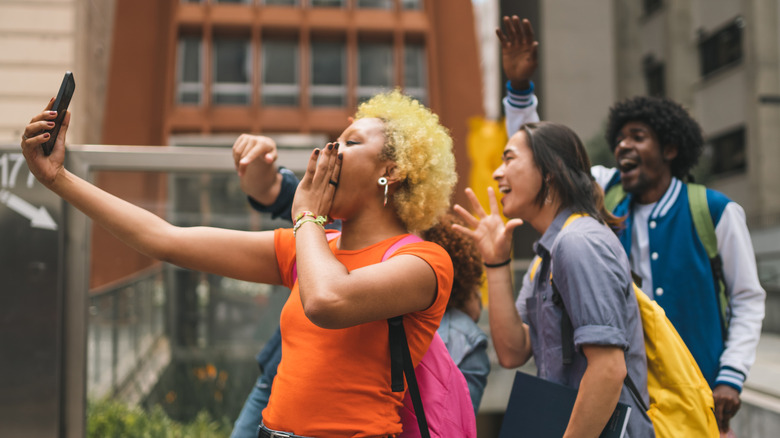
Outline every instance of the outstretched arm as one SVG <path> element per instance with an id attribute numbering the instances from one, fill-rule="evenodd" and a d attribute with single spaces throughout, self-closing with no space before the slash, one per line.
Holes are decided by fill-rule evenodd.
<path id="1" fill-rule="evenodd" d="M 524 364 L 532 355 L 528 325 L 524 323 L 514 304 L 511 264 L 498 267 L 486 267 L 489 298 L 488 302 L 491 333 L 499 362 L 504 368 L 513 368 Z M 471 189 L 466 189 L 466 193 L 477 216 L 476 218 L 460 205 L 456 205 L 454 209 L 471 228 L 466 228 L 456 224 L 452 226 L 471 237 L 479 247 L 485 265 L 500 264 L 511 258 L 512 231 L 523 222 L 519 219 L 512 219 L 505 225 L 499 214 L 495 194 L 492 188 L 487 188 L 490 202 L 490 214 L 485 212 Z"/>
<path id="2" fill-rule="evenodd" d="M 131 247 L 148 256 L 184 267 L 250 281 L 277 284 L 281 282 L 276 261 L 272 233 L 254 233 L 203 227 L 182 228 L 174 226 L 154 214 L 110 194 L 79 178 L 64 168 L 65 140 L 71 114 L 66 114 L 51 155 L 44 156 L 40 145 L 49 139 L 49 134 L 42 132 L 56 116 L 56 112 L 50 111 L 51 101 L 46 109 L 32 119 L 25 129 L 22 144 L 23 154 L 33 175 L 45 186 Z"/>

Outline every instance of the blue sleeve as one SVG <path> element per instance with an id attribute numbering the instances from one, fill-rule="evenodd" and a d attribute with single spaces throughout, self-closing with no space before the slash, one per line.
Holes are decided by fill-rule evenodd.
<path id="1" fill-rule="evenodd" d="M 281 334 L 280 329 L 278 326 L 271 337 L 266 343 L 262 350 L 258 354 L 256 359 L 261 370 L 272 382 L 277 372 L 277 368 L 281 360 Z"/>
<path id="2" fill-rule="evenodd" d="M 490 364 L 487 352 L 487 340 L 486 338 L 474 347 L 461 361 L 458 365 L 459 369 L 465 377 L 476 416 L 487 382 L 487 377 L 490 371 Z"/>
<path id="3" fill-rule="evenodd" d="M 282 175 L 282 182 L 279 195 L 276 200 L 272 205 L 268 206 L 261 204 L 252 198 L 248 197 L 249 204 L 257 211 L 264 213 L 271 213 L 273 218 L 283 217 L 285 219 L 292 221 L 292 213 L 291 211 L 295 193 L 299 180 L 295 174 L 288 169 L 281 167 L 278 172 Z"/>

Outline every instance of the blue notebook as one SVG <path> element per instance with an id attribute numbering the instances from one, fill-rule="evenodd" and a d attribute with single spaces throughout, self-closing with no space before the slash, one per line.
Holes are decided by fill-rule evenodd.
<path id="1" fill-rule="evenodd" d="M 539 378 L 522 372 L 517 372 L 515 378 L 499 436 L 501 438 L 533 437 L 538 438 L 559 438 L 563 436 L 566 428 L 578 393 L 575 389 Z M 631 412 L 631 406 L 619 402 L 617 406 L 600 437 L 605 438 L 617 438 L 624 437 Z"/>

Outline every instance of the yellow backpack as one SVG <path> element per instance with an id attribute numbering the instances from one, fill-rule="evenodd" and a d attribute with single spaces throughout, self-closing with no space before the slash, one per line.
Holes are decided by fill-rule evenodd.
<path id="1" fill-rule="evenodd" d="M 643 328 L 647 366 L 649 407 L 645 407 L 654 427 L 656 436 L 660 438 L 675 437 L 720 437 L 719 431 L 714 413 L 714 402 L 711 390 L 690 352 L 658 303 L 648 297 L 637 285 L 633 284 Z M 532 263 L 529 276 L 532 281 L 542 259 L 537 256 Z M 643 399 L 627 375 L 626 384 L 638 400 L 643 403 Z M 573 214 L 566 221 L 564 228 L 582 214 Z M 564 307 L 564 319 L 568 320 L 568 315 Z"/>

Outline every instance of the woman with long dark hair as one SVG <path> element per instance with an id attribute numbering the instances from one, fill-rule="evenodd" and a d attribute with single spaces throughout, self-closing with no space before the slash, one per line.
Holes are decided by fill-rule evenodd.
<path id="1" fill-rule="evenodd" d="M 490 212 L 483 210 L 470 188 L 466 191 L 477 217 L 460 206 L 454 207 L 471 228 L 455 227 L 473 238 L 480 248 L 487 271 L 491 333 L 500 365 L 511 369 L 526 363 L 533 354 L 539 377 L 577 389 L 578 394 L 565 435 L 573 437 L 599 436 L 619 401 L 634 407 L 628 426 L 628 435 L 634 437 L 654 436 L 652 423 L 624 383 L 627 374 L 638 387 L 646 405 L 648 401 L 644 338 L 628 260 L 611 227 L 620 227 L 620 220 L 604 210 L 602 191 L 590 175 L 590 161 L 578 136 L 566 126 L 549 122 L 525 124 L 509 140 L 503 152 L 502 164 L 493 174 L 502 197 L 503 214 L 510 219 L 505 225 L 500 215 L 495 193 L 489 188 Z M 512 230 L 526 222 L 542 235 L 534 247 L 539 261 L 532 280 L 529 270 L 515 303 L 513 292 L 511 262 Z M 571 336 L 566 336 L 560 322 L 567 317 L 571 322 Z"/>

